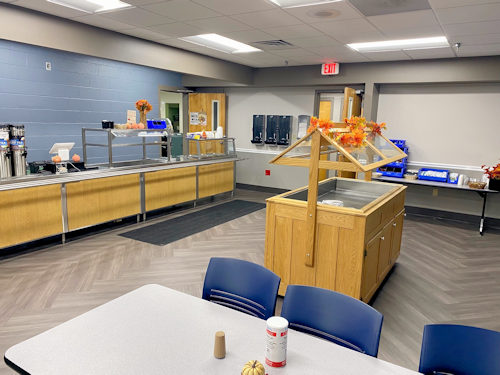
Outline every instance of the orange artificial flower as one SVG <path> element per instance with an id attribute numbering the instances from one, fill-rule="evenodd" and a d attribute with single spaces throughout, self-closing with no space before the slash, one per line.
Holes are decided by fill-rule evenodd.
<path id="1" fill-rule="evenodd" d="M 136 109 L 142 112 L 142 111 L 147 112 L 151 111 L 153 107 L 152 106 L 147 100 L 143 99 L 136 101 Z"/>

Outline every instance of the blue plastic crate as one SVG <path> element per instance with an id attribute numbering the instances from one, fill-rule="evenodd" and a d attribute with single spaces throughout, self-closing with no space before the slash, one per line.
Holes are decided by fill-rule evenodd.
<path id="1" fill-rule="evenodd" d="M 147 128 L 150 129 L 165 129 L 166 127 L 166 121 L 164 120 L 147 120 Z"/>
<path id="2" fill-rule="evenodd" d="M 386 166 L 378 168 L 377 167 L 377 172 L 381 173 L 383 175 L 381 176 L 393 177 L 402 178 L 404 174 L 406 171 L 406 166 L 402 167 L 391 167 L 387 164 Z"/>
<path id="3" fill-rule="evenodd" d="M 400 148 L 404 148 L 406 143 L 406 140 L 402 140 L 390 139 L 390 141 L 396 145 L 396 146 Z"/>
<path id="4" fill-rule="evenodd" d="M 449 174 L 449 170 L 440 169 L 424 168 L 419 169 L 418 178 L 420 180 L 434 181 L 439 182 L 445 182 L 445 184 L 448 180 Z M 441 172 L 446 174 L 442 177 L 428 176 L 423 175 L 423 172 L 427 172 L 428 171 Z"/>

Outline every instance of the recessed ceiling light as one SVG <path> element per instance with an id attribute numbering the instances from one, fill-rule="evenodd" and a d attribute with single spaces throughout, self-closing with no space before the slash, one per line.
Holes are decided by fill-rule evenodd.
<path id="1" fill-rule="evenodd" d="M 124 2 L 120 0 L 46 0 L 49 2 L 59 5 L 67 7 L 84 12 L 89 13 L 94 13 L 107 12 L 124 8 L 133 7 L 132 5 Z"/>
<path id="2" fill-rule="evenodd" d="M 288 8 L 303 7 L 307 6 L 320 5 L 330 3 L 338 2 L 344 0 L 269 0 L 282 8 Z"/>
<path id="3" fill-rule="evenodd" d="M 210 34 L 202 34 L 194 36 L 184 37 L 178 39 L 220 51 L 226 53 L 245 53 L 261 51 L 260 49 L 251 46 L 234 40 L 217 34 L 212 33 Z"/>
<path id="4" fill-rule="evenodd" d="M 437 37 L 397 40 L 371 42 L 346 44 L 351 48 L 359 52 L 371 52 L 394 51 L 418 49 L 423 49 L 449 46 L 448 39 L 444 36 L 440 36 Z"/>

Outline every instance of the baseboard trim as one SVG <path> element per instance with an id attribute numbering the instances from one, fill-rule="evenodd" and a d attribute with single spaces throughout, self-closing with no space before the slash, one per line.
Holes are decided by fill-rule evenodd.
<path id="1" fill-rule="evenodd" d="M 422 216 L 460 222 L 479 226 L 480 216 L 476 215 L 467 214 L 440 210 L 425 208 L 412 206 L 406 206 L 405 209 L 408 215 Z M 485 227 L 495 229 L 500 229 L 500 219 L 485 217 Z"/>
<path id="2" fill-rule="evenodd" d="M 257 185 L 245 184 L 240 183 L 236 183 L 236 188 L 239 189 L 250 190 L 255 191 L 272 193 L 277 194 L 281 194 L 290 191 L 289 189 L 285 189 L 269 187 Z"/>

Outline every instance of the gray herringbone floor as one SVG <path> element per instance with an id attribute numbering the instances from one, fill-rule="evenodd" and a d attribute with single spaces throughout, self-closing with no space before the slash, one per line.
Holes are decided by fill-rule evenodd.
<path id="1" fill-rule="evenodd" d="M 0 262 L 0 349 L 2 353 L 10 346 L 58 324 L 122 294 L 148 283 L 158 283 L 200 297 L 205 269 L 211 256 L 227 256 L 245 259 L 262 264 L 264 253 L 265 209 L 162 247 L 146 244 L 116 235 L 141 225 L 148 225 L 165 217 L 80 239 Z M 487 232 L 484 237 L 480 237 L 474 228 L 463 227 L 459 225 L 447 226 L 431 221 L 415 218 L 406 218 L 401 255 L 397 264 L 372 305 L 385 315 L 379 358 L 413 369 L 417 369 L 422 329 L 425 324 L 436 322 L 460 323 L 500 330 L 500 235 Z M 236 198 L 263 201 L 269 194 L 237 190 Z M 0 367 L 0 375 L 13 373 L 2 363 Z M 169 216 L 184 214 L 179 212 Z"/>

